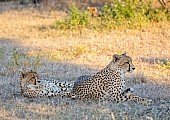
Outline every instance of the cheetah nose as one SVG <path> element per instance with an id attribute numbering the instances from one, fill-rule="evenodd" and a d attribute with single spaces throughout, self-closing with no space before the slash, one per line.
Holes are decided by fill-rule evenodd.
<path id="1" fill-rule="evenodd" d="M 135 68 L 131 68 L 134 70 L 135 70 Z"/>

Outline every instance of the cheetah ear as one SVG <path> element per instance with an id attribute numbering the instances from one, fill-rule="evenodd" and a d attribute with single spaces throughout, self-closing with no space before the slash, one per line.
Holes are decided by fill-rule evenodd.
<path id="1" fill-rule="evenodd" d="M 20 77 L 23 78 L 24 78 L 25 74 L 24 73 L 20 71 L 19 74 L 20 72 Z"/>
<path id="2" fill-rule="evenodd" d="M 117 54 L 113 55 L 113 61 L 114 63 L 118 61 L 119 60 L 119 56 L 120 55 Z"/>
<path id="3" fill-rule="evenodd" d="M 123 55 L 121 56 L 126 56 L 126 52 L 125 52 L 121 54 Z"/>

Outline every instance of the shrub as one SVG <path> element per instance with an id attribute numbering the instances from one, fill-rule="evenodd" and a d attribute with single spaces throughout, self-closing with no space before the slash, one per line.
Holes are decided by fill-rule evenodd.
<path id="1" fill-rule="evenodd" d="M 153 7 L 152 2 L 153 1 L 145 2 L 141 1 L 143 0 L 134 1 L 136 0 L 126 0 L 123 2 L 119 0 L 113 0 L 113 2 L 111 3 L 105 3 L 104 6 L 103 6 L 99 17 L 90 19 L 90 14 L 86 11 L 81 11 L 77 8 L 74 6 L 70 9 L 70 13 L 67 19 L 59 21 L 56 22 L 54 26 L 56 27 L 54 28 L 65 29 L 78 29 L 86 27 L 86 28 L 91 29 L 102 29 L 123 28 L 139 28 L 146 27 L 147 24 L 151 22 L 157 22 L 170 20 L 170 16 L 165 10 L 161 9 L 157 9 Z M 96 21 L 94 20 L 95 18 L 96 20 Z"/>
<path id="2" fill-rule="evenodd" d="M 75 29 L 85 27 L 87 26 L 89 22 L 89 18 L 90 14 L 86 11 L 81 11 L 74 5 L 73 5 L 70 10 L 70 12 L 69 17 L 64 20 L 58 21 L 56 21 L 55 26 L 55 28 L 66 29 Z"/>
<path id="3" fill-rule="evenodd" d="M 135 27 L 141 27 L 143 24 L 154 21 L 158 22 L 163 21 L 169 20 L 169 17 L 165 10 L 157 9 L 153 8 L 152 2 L 151 1 L 147 3 L 147 4 L 141 1 L 135 2 L 133 1 L 135 0 L 125 0 L 125 2 L 124 2 L 117 0 L 115 1 L 114 1 L 110 4 L 105 4 L 103 7 L 101 14 L 101 20 L 104 22 L 101 22 L 107 26 L 108 24 L 108 22 L 113 23 L 115 24 L 112 27 L 115 25 L 116 26 L 125 26 L 128 28 Z"/>

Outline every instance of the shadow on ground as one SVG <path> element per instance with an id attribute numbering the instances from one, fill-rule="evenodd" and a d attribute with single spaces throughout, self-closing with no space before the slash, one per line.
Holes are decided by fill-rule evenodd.
<path id="1" fill-rule="evenodd" d="M 29 1 L 22 0 L 26 2 L 18 2 L 20 1 L 12 2 L 14 1 L 8 2 L 0 2 L 0 12 L 3 12 L 14 9 L 19 9 L 17 10 L 32 8 L 39 10 L 52 10 L 63 11 L 68 12 L 70 7 L 74 4 L 80 9 L 85 10 L 86 10 L 88 6 L 94 6 L 100 8 L 104 5 L 105 2 L 109 2 L 110 1 L 111 3 L 111 0 L 98 1 L 88 0 L 81 0 L 83 1 L 77 0 L 49 0 L 46 2 L 44 2 L 40 4 L 34 4 L 33 2 Z"/>
<path id="2" fill-rule="evenodd" d="M 144 97 L 151 98 L 156 102 L 150 106 L 146 106 L 131 102 L 120 103 L 116 103 L 105 101 L 96 101 L 88 100 L 90 101 L 72 100 L 69 98 L 56 97 L 52 98 L 39 98 L 31 99 L 25 98 L 20 94 L 19 81 L 19 76 L 18 71 L 23 69 L 21 65 L 20 67 L 13 69 L 16 70 L 15 74 L 0 75 L 0 106 L 1 106 L 0 110 L 2 114 L 0 114 L 0 118 L 5 119 L 9 119 L 13 118 L 18 119 L 56 119 L 60 120 L 71 119 L 111 119 L 114 117 L 117 119 L 123 119 L 127 118 L 132 119 L 145 119 L 149 118 L 158 119 L 162 118 L 169 119 L 170 109 L 170 95 L 168 91 L 170 91 L 170 87 L 165 85 L 148 83 L 137 83 L 132 80 L 134 78 L 129 78 L 128 85 L 132 85 L 135 89 L 134 94 Z M 99 70 L 90 68 L 86 66 L 66 63 L 54 62 L 50 61 L 47 59 L 41 59 L 41 66 L 37 70 L 41 78 L 48 77 L 52 77 L 62 81 L 74 82 L 80 75 L 91 75 L 95 74 Z M 0 38 L 0 48 L 4 51 L 0 66 L 0 72 L 9 72 L 8 66 L 13 65 L 9 63 L 13 61 L 14 48 L 20 51 L 25 52 L 32 49 L 30 45 L 30 48 L 24 48 L 21 44 L 13 42 L 13 40 L 8 39 Z M 31 63 L 27 70 L 34 69 Z M 28 62 L 33 62 L 33 59 L 28 59 Z"/>

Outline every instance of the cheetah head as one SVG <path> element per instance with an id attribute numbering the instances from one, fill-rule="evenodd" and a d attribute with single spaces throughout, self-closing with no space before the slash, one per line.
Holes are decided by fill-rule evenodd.
<path id="1" fill-rule="evenodd" d="M 87 7 L 87 11 L 91 14 L 92 17 L 97 17 L 98 15 L 97 8 L 95 7 Z"/>
<path id="2" fill-rule="evenodd" d="M 111 69 L 116 69 L 123 72 L 124 73 L 128 73 L 126 72 L 132 73 L 135 69 L 134 65 L 133 65 L 131 57 L 127 56 L 126 53 L 124 53 L 120 55 L 117 54 L 113 55 L 113 57 L 112 61 L 110 65 Z"/>
<path id="3" fill-rule="evenodd" d="M 31 84 L 36 85 L 37 83 L 38 82 L 39 82 L 38 74 L 35 72 L 31 70 L 31 71 L 24 73 L 21 72 L 20 75 L 20 83 L 21 87 L 25 85 Z"/>

